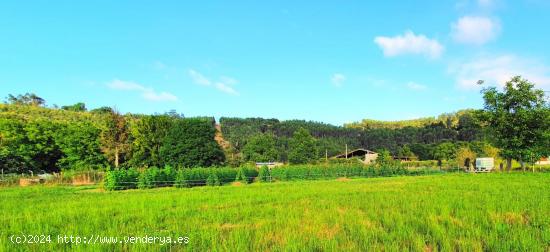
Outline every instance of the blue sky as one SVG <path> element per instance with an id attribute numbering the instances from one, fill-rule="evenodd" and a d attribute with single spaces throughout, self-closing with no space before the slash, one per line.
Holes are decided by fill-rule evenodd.
<path id="1" fill-rule="evenodd" d="M 122 112 L 145 113 L 165 112 L 174 109 L 188 116 L 225 116 L 315 120 L 338 125 L 367 118 L 385 120 L 393 120 L 432 116 L 465 108 L 480 108 L 482 103 L 476 81 L 483 78 L 488 85 L 501 85 L 513 75 L 523 75 L 547 91 L 550 86 L 550 32 L 550 2 L 541 0 L 345 1 L 165 1 L 4 1 L 0 3 L 0 95 L 34 92 L 46 99 L 49 105 L 64 105 L 85 102 L 88 108 L 112 105 Z"/>

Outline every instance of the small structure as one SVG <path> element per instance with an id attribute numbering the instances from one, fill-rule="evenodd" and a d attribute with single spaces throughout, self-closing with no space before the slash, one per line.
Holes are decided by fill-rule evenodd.
<path id="1" fill-rule="evenodd" d="M 550 164 L 550 160 L 549 157 L 543 157 L 538 161 L 535 163 L 538 165 L 545 165 Z"/>
<path id="2" fill-rule="evenodd" d="M 348 152 L 334 156 L 333 158 L 341 159 L 358 158 L 365 164 L 369 164 L 377 159 L 378 155 L 378 153 L 365 149 L 356 149 L 349 152 Z"/>
<path id="3" fill-rule="evenodd" d="M 495 159 L 486 157 L 487 158 L 476 158 L 475 163 L 475 171 L 478 172 L 489 172 L 493 170 L 494 168 L 494 160 Z"/>
<path id="4" fill-rule="evenodd" d="M 270 169 L 275 167 L 284 165 L 283 163 L 275 162 L 256 162 L 256 167 L 259 168 L 263 166 L 267 166 Z"/>

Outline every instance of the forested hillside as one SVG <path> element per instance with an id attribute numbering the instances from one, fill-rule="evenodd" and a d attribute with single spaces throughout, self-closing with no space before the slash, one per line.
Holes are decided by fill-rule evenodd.
<path id="1" fill-rule="evenodd" d="M 353 124 L 342 127 L 316 122 L 298 120 L 280 121 L 276 119 L 250 118 L 221 118 L 220 123 L 224 136 L 232 145 L 233 155 L 246 151 L 246 147 L 252 138 L 254 145 L 259 137 L 271 138 L 275 148 L 281 154 L 276 158 L 280 161 L 288 161 L 285 153 L 288 149 L 288 142 L 294 132 L 301 128 L 308 130 L 312 136 L 316 138 L 317 156 L 322 159 L 327 153 L 331 156 L 344 152 L 347 144 L 349 149 L 360 148 L 375 150 L 388 149 L 395 157 L 415 157 L 421 159 L 438 159 L 438 155 L 442 155 L 444 159 L 450 158 L 444 155 L 436 153 L 439 145 L 444 144 L 442 148 L 451 148 L 453 152 L 458 148 L 465 145 L 483 145 L 484 135 L 482 127 L 473 110 L 465 110 L 450 114 L 445 114 L 435 119 L 425 119 L 390 122 L 367 120 L 365 125 Z M 242 157 L 247 161 L 247 154 Z"/>
<path id="2" fill-rule="evenodd" d="M 109 108 L 103 108 L 87 112 L 84 106 L 65 106 L 61 108 L 46 108 L 41 104 L 20 99 L 7 104 L 0 104 L 0 168 L 6 173 L 14 172 L 19 173 L 33 171 L 55 172 L 62 170 L 76 170 L 105 169 L 109 167 L 146 167 L 170 165 L 177 167 L 191 167 L 219 165 L 224 164 L 225 158 L 222 150 L 214 140 L 215 131 L 213 118 L 184 118 L 175 114 L 165 115 L 135 115 L 131 114 L 121 115 Z"/>

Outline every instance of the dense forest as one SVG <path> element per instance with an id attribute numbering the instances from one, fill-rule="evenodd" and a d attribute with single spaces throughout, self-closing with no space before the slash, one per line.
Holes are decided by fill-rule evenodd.
<path id="1" fill-rule="evenodd" d="M 318 158 L 339 154 L 344 152 L 347 144 L 349 149 L 364 148 L 376 151 L 389 150 L 396 158 L 402 158 L 426 160 L 437 159 L 440 154 L 436 153 L 441 144 L 450 148 L 455 149 L 460 146 L 472 144 L 478 146 L 484 145 L 485 134 L 481 124 L 477 118 L 475 110 L 464 110 L 456 113 L 442 115 L 438 119 L 427 119 L 390 122 L 385 122 L 370 120 L 364 120 L 365 126 L 361 123 L 352 124 L 340 127 L 318 122 L 298 120 L 280 121 L 276 119 L 249 118 L 245 119 L 239 118 L 221 118 L 220 123 L 224 137 L 231 143 L 233 155 L 246 151 L 246 147 L 250 141 L 256 142 L 260 136 L 265 135 L 269 138 L 273 138 L 279 156 L 273 160 L 288 161 L 286 154 L 288 143 L 294 132 L 301 128 L 308 130 L 312 136 L 316 138 L 317 154 Z M 444 155 L 443 159 L 452 158 Z M 245 154 L 244 160 L 249 160 Z"/>

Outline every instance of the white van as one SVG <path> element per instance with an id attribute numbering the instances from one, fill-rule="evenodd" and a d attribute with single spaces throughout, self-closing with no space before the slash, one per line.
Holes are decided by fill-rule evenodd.
<path id="1" fill-rule="evenodd" d="M 478 172 L 489 172 L 493 170 L 494 168 L 494 158 L 490 158 L 487 157 L 483 158 L 476 158 L 475 163 L 475 171 Z"/>

